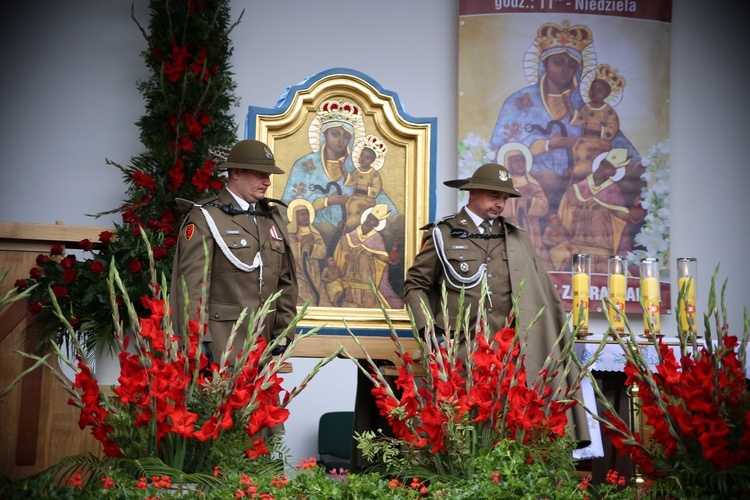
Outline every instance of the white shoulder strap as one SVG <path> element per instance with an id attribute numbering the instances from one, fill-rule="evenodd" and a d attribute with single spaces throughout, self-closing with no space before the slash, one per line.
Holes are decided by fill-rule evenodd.
<path id="1" fill-rule="evenodd" d="M 438 258 L 442 265 L 444 270 L 444 276 L 449 285 L 455 288 L 460 288 L 463 286 L 468 289 L 472 288 L 480 283 L 486 271 L 486 263 L 482 263 L 477 271 L 474 275 L 466 277 L 460 275 L 450 264 L 444 250 L 444 243 L 442 233 L 439 229 L 438 223 L 433 227 L 432 234 Z"/>
<path id="2" fill-rule="evenodd" d="M 263 265 L 260 251 L 257 252 L 251 265 L 246 264 L 240 260 L 233 254 L 220 234 L 214 220 L 206 209 L 199 205 L 194 205 L 198 207 L 204 216 L 211 233 L 215 241 L 228 261 L 232 263 L 237 268 L 245 272 L 252 272 L 259 268 L 259 278 L 262 282 L 262 271 Z"/>

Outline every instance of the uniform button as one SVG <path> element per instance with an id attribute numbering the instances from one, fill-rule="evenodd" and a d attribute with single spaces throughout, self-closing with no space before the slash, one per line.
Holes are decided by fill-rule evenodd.
<path id="1" fill-rule="evenodd" d="M 488 279 L 492 279 L 493 277 L 494 276 L 490 273 L 487 275 Z"/>
<path id="2" fill-rule="evenodd" d="M 261 287 L 266 286 L 266 282 L 265 281 L 261 281 L 260 284 Z"/>
<path id="3" fill-rule="evenodd" d="M 214 313 L 214 319 L 218 319 L 219 318 L 219 314 L 218 313 Z"/>
<path id="4" fill-rule="evenodd" d="M 487 313 L 492 313 L 493 311 L 493 309 L 492 308 L 488 308 L 487 311 Z"/>
<path id="5" fill-rule="evenodd" d="M 492 258 L 491 257 L 487 257 L 486 262 L 492 262 Z"/>
<path id="6" fill-rule="evenodd" d="M 490 290 L 490 291 L 487 292 L 487 295 L 491 295 L 490 296 L 494 294 L 494 292 Z"/>

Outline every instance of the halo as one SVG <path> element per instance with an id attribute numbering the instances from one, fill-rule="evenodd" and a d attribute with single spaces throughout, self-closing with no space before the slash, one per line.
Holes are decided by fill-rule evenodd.
<path id="1" fill-rule="evenodd" d="M 591 70 L 584 74 L 581 80 L 580 93 L 582 98 L 585 103 L 590 103 L 589 93 L 590 87 L 595 77 L 595 70 Z M 623 92 L 612 90 L 609 95 L 604 101 L 612 107 L 618 106 L 623 97 Z"/>
<path id="2" fill-rule="evenodd" d="M 592 173 L 596 171 L 599 167 L 602 160 L 603 161 L 609 153 L 609 151 L 604 151 L 606 152 L 601 153 L 593 160 L 592 165 Z M 616 169 L 616 173 L 609 178 L 613 181 L 611 182 L 616 182 L 623 178 L 625 174 L 625 167 L 621 167 Z"/>
<path id="3" fill-rule="evenodd" d="M 308 142 L 313 152 L 317 152 L 321 150 L 323 140 L 322 139 L 323 135 L 322 126 L 323 124 L 319 114 L 316 114 L 308 128 Z M 350 144 L 359 140 L 365 136 L 365 126 L 361 117 L 356 120 L 353 126 L 352 138 Z"/>
<path id="4" fill-rule="evenodd" d="M 354 146 L 352 153 L 352 159 L 354 166 L 358 169 L 360 168 L 359 159 L 362 150 L 365 146 L 365 142 L 364 139 L 357 142 Z M 376 158 L 371 165 L 372 168 L 377 171 L 381 169 L 384 164 L 385 159 L 384 155 L 379 157 L 376 153 Z"/>
<path id="5" fill-rule="evenodd" d="M 533 157 L 531 151 L 525 144 L 518 142 L 510 142 L 503 145 L 498 151 L 496 157 L 496 163 L 500 164 L 508 168 L 504 161 L 507 153 L 513 151 L 520 151 L 523 155 L 526 161 L 526 170 L 528 173 L 533 165 Z"/>
<path id="6" fill-rule="evenodd" d="M 370 207 L 363 212 L 360 218 L 360 224 L 363 224 L 367 217 L 371 213 L 374 208 L 375 207 Z M 378 225 L 374 229 L 379 232 L 385 227 L 386 223 L 386 219 L 381 219 L 383 220 L 380 220 Z"/>
<path id="7" fill-rule="evenodd" d="M 290 223 L 296 224 L 296 220 L 294 216 L 295 209 L 301 205 L 308 210 L 310 217 L 310 224 L 311 226 L 315 219 L 315 210 L 311 203 L 307 200 L 302 198 L 296 198 L 290 202 L 287 208 L 287 218 Z"/>
<path id="8" fill-rule="evenodd" d="M 543 52 L 538 42 L 534 41 L 528 49 L 525 54 L 523 63 L 524 67 L 524 73 L 529 84 L 534 85 L 538 83 L 540 78 L 539 69 L 542 60 L 554 53 L 566 52 L 580 62 L 581 75 L 587 73 L 595 68 L 597 60 L 595 47 L 593 42 L 584 48 L 583 52 L 579 52 L 573 49 L 559 47 Z"/>

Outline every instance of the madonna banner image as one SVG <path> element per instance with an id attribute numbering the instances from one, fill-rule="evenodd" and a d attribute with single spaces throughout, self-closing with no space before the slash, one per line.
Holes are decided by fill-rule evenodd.
<path id="1" fill-rule="evenodd" d="M 669 232 L 669 112 L 671 0 L 461 0 L 459 9 L 458 112 L 459 177 L 468 177 L 483 163 L 499 163 L 507 166 L 522 197 L 508 200 L 503 215 L 527 231 L 539 257 L 551 275 L 567 308 L 571 305 L 571 259 L 576 254 L 591 255 L 591 305 L 599 304 L 602 294 L 606 296 L 609 256 L 620 256 L 627 260 L 626 312 L 640 311 L 638 292 L 641 258 L 658 259 L 662 312 L 670 313 Z"/>

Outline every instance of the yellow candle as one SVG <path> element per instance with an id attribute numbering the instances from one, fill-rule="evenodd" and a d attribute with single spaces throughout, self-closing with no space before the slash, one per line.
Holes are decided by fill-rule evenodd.
<path id="1" fill-rule="evenodd" d="M 646 277 L 641 279 L 641 296 L 645 308 L 644 321 L 644 332 L 647 334 L 660 335 L 659 288 L 659 280 L 655 277 Z M 652 332 L 649 322 L 654 326 Z"/>
<path id="2" fill-rule="evenodd" d="M 623 313 L 619 312 L 610 304 L 609 309 L 610 320 L 615 331 L 620 334 L 624 333 L 625 318 L 624 317 L 626 290 L 626 277 L 621 274 L 610 274 L 608 283 L 609 289 L 609 298 Z"/>
<path id="3" fill-rule="evenodd" d="M 579 332 L 584 333 L 588 333 L 588 328 L 589 312 L 588 308 L 589 304 L 589 279 L 587 274 L 583 273 L 577 273 L 573 275 L 573 321 L 574 327 L 580 326 Z"/>
<path id="4" fill-rule="evenodd" d="M 678 308 L 681 330 L 683 333 L 694 332 L 696 331 L 696 307 L 695 284 L 695 280 L 691 278 L 679 278 L 678 283 L 678 293 L 681 293 L 683 289 L 687 286 L 685 296 L 678 299 Z M 693 324 L 691 329 L 688 318 L 692 319 Z M 685 301 L 687 301 L 687 312 L 686 307 Z"/>

